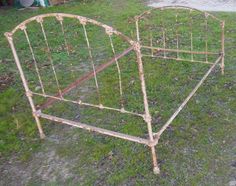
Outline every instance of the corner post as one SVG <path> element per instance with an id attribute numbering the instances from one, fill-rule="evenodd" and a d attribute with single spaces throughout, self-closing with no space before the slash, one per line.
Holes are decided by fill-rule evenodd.
<path id="1" fill-rule="evenodd" d="M 225 66 L 224 62 L 225 54 L 225 45 L 224 47 L 225 39 L 225 21 L 222 21 L 221 24 L 222 33 L 221 40 L 221 53 L 222 57 L 221 66 L 221 72 L 223 76 L 224 74 L 224 70 Z"/>
<path id="2" fill-rule="evenodd" d="M 157 156 L 156 154 L 154 140 L 152 128 L 151 117 L 149 110 L 148 100 L 147 97 L 145 80 L 144 73 L 143 65 L 142 60 L 142 55 L 140 50 L 141 46 L 140 46 L 139 42 L 134 42 L 133 44 L 135 52 L 136 52 L 138 67 L 139 73 L 139 77 L 141 82 L 141 86 L 143 97 L 143 101 L 145 112 L 144 116 L 144 120 L 147 124 L 148 131 L 149 137 L 152 156 L 153 162 L 153 170 L 154 174 L 159 174 L 160 172 L 157 161 Z"/>
<path id="3" fill-rule="evenodd" d="M 19 60 L 14 44 L 13 40 L 12 33 L 6 33 L 4 34 L 8 41 L 10 45 L 14 59 L 20 74 L 21 79 L 23 83 L 24 88 L 29 102 L 32 109 L 33 115 L 36 121 L 37 126 L 39 131 L 40 137 L 41 139 L 45 138 L 45 135 L 42 129 L 42 127 L 39 119 L 37 115 L 36 114 L 36 109 L 32 98 L 32 94 L 29 88 L 25 77 Z"/>

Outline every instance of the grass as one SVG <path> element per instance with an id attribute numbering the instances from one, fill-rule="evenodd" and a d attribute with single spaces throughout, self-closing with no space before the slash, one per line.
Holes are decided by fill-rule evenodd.
<path id="1" fill-rule="evenodd" d="M 225 75 L 221 77 L 219 69 L 212 74 L 200 89 L 197 94 L 189 103 L 161 138 L 160 143 L 157 147 L 161 169 L 161 176 L 153 175 L 151 169 L 151 161 L 149 149 L 140 145 L 113 138 L 95 135 L 79 130 L 74 130 L 69 136 L 79 135 L 79 141 L 72 141 L 65 143 L 61 140 L 60 145 L 55 147 L 57 156 L 68 160 L 78 158 L 74 163 L 72 172 L 75 176 L 62 181 L 58 175 L 57 180 L 45 183 L 58 185 L 64 183 L 74 185 L 78 182 L 82 185 L 116 185 L 121 184 L 142 185 L 226 185 L 235 177 L 234 158 L 235 134 L 236 130 L 235 123 L 236 103 L 235 99 L 236 87 L 236 71 L 234 45 L 236 36 L 235 13 L 213 13 L 226 21 L 226 64 Z M 18 158 L 27 164 L 35 152 L 43 151 L 45 146 L 44 142 L 39 140 L 36 127 L 20 81 L 18 74 L 5 38 L 0 41 L 0 53 L 1 59 L 0 71 L 1 75 L 13 74 L 13 80 L 0 91 L 0 152 L 2 164 L 15 154 L 20 157 Z M 148 71 L 147 82 L 150 106 L 154 119 L 154 129 L 160 128 L 160 123 L 164 123 L 177 106 L 184 98 L 206 70 L 203 65 L 169 62 L 161 62 L 157 63 L 145 57 L 144 62 L 145 71 Z M 134 0 L 126 1 L 110 1 L 100 0 L 86 3 L 74 2 L 65 5 L 32 11 L 28 10 L 18 11 L 14 9 L 0 10 L 0 34 L 10 30 L 25 19 L 32 16 L 48 12 L 63 12 L 81 15 L 93 18 L 106 24 L 113 26 L 130 37 L 134 37 L 134 26 L 133 17 L 141 13 L 146 9 L 143 2 Z M 54 108 L 49 109 L 48 112 L 53 112 L 57 115 L 73 119 L 78 112 L 81 121 L 127 133 L 144 137 L 146 133 L 146 127 L 142 120 L 136 118 L 105 111 L 99 112 L 93 109 L 85 109 L 72 105 L 56 104 Z M 128 109 L 139 112 L 143 109 L 140 105 L 140 95 L 135 93 L 140 89 L 134 63 L 134 55 L 130 54 L 121 61 L 122 76 L 124 80 L 125 104 Z M 116 77 L 109 75 L 115 73 L 116 68 L 111 68 L 97 77 L 102 82 L 101 91 L 102 99 L 108 105 L 115 105 L 118 101 L 114 95 L 118 98 Z M 59 48 L 59 53 L 55 49 L 53 58 L 57 60 L 58 69 L 62 71 L 59 76 L 64 85 L 71 81 L 72 76 L 65 76 L 61 59 L 67 60 L 65 50 Z M 89 81 L 85 86 L 86 90 L 83 95 L 85 100 L 90 96 L 96 104 L 97 98 L 94 92 L 93 81 Z M 107 45 L 107 41 L 99 35 L 100 39 L 96 40 L 94 33 L 99 32 L 95 27 L 88 30 L 89 37 L 95 37 L 92 43 L 93 46 Z M 19 38 L 19 52 L 22 58 L 27 59 L 30 55 L 24 50 L 28 45 Z M 48 121 L 42 121 L 47 135 L 53 134 L 60 130 L 51 125 L 47 125 Z M 49 82 L 47 86 L 51 89 L 56 90 L 52 85 L 51 78 L 45 69 L 45 79 Z M 40 59 L 46 63 L 42 65 L 47 65 L 43 50 L 38 50 L 37 53 Z M 56 46 L 64 41 L 51 37 L 50 43 Z M 122 49 L 126 46 L 117 38 L 113 38 L 116 45 Z M 27 184 L 40 184 L 46 181 L 34 178 Z M 42 44 L 40 39 L 30 33 L 31 38 L 35 38 L 34 45 L 38 46 Z M 80 61 L 87 60 L 87 52 L 80 47 L 80 55 L 85 56 Z M 30 86 L 35 87 L 33 72 L 27 77 L 31 79 Z M 104 59 L 109 55 L 103 52 L 101 56 L 95 56 L 99 59 Z M 67 31 L 73 36 L 75 30 L 69 31 L 70 27 L 66 27 Z M 197 47 L 202 47 L 202 43 L 196 39 Z M 70 62 L 75 63 L 77 58 L 76 54 Z M 213 34 L 210 38 L 210 44 L 215 38 Z M 31 29 L 35 31 L 37 27 L 33 25 Z M 26 65 L 26 70 L 31 70 L 31 67 Z M 171 14 L 163 14 L 168 18 Z M 60 29 L 55 24 L 54 29 Z M 97 53 L 102 53 L 98 47 Z M 81 68 L 88 71 L 88 67 Z M 50 24 L 45 22 L 49 29 Z M 77 34 L 82 34 L 80 29 Z M 40 103 L 41 99 L 35 100 Z"/>

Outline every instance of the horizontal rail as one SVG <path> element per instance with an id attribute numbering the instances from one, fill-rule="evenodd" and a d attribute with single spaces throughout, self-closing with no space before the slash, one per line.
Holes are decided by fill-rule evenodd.
<path id="1" fill-rule="evenodd" d="M 141 45 L 141 48 L 150 49 L 158 51 L 174 52 L 184 53 L 189 54 L 198 54 L 207 55 L 205 54 L 210 55 L 220 55 L 220 52 L 216 53 L 218 52 L 213 52 L 199 51 L 195 51 L 183 50 L 173 49 L 161 48 L 157 47 L 145 46 Z"/>
<path id="2" fill-rule="evenodd" d="M 101 133 L 102 134 L 111 136 L 127 140 L 150 146 L 150 141 L 146 139 L 134 136 L 121 133 L 112 131 L 110 130 L 105 129 L 92 126 L 78 122 L 73 121 L 65 119 L 50 115 L 42 113 L 38 111 L 35 114 L 39 117 L 53 121 L 58 122 L 72 126 L 77 127 L 83 129 L 85 129 L 89 131 Z"/>
<path id="3" fill-rule="evenodd" d="M 52 99 L 56 101 L 61 101 L 68 102 L 81 105 L 83 106 L 87 106 L 94 107 L 100 109 L 105 109 L 110 110 L 117 111 L 121 113 L 124 113 L 133 115 L 138 116 L 144 118 L 144 115 L 142 114 L 131 112 L 124 109 L 125 108 L 121 109 L 109 107 L 102 105 L 97 105 L 89 103 L 82 102 L 81 100 L 77 101 L 67 99 L 53 96 L 43 94 L 39 93 L 31 92 L 29 93 L 35 95 L 48 98 Z M 40 106 L 38 110 L 42 110 L 40 108 Z"/>
<path id="4" fill-rule="evenodd" d="M 59 97 L 61 95 L 62 96 L 69 92 L 70 91 L 75 88 L 80 84 L 94 77 L 94 71 L 91 71 L 89 72 L 69 85 L 64 89 L 60 92 L 62 93 L 60 94 L 59 93 L 53 96 L 54 97 Z M 108 62 L 101 65 L 96 68 L 95 71 L 97 73 L 101 72 L 103 70 L 111 65 L 117 61 L 115 60 L 117 60 L 126 55 L 131 51 L 133 50 L 133 46 L 130 47 L 121 53 L 117 55 L 108 61 Z M 46 108 L 51 105 L 56 101 L 59 99 L 50 98 L 38 108 L 41 109 L 41 110 Z"/>
<path id="5" fill-rule="evenodd" d="M 211 65 L 215 64 L 210 62 L 204 61 L 192 60 L 179 58 L 169 57 L 160 56 L 154 55 L 148 55 L 142 54 L 143 57 L 148 57 L 157 58 L 166 59 L 179 61 L 186 62 L 197 63 L 201 63 Z"/>
<path id="6" fill-rule="evenodd" d="M 169 119 L 161 129 L 156 133 L 154 133 L 155 138 L 154 143 L 157 144 L 159 139 L 161 135 L 167 128 L 176 117 L 179 113 L 185 106 L 188 102 L 194 95 L 199 88 L 203 83 L 209 75 L 211 72 L 221 60 L 222 58 L 222 56 L 220 56 L 211 67 L 206 73 L 203 77 L 195 87 L 184 101 L 175 112 Z"/>

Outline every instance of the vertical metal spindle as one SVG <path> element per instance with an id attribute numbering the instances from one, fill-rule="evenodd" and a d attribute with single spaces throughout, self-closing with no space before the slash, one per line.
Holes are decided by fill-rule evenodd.
<path id="1" fill-rule="evenodd" d="M 166 50 L 165 52 L 166 46 L 166 35 L 165 30 L 163 17 L 162 16 L 160 17 L 161 21 L 161 27 L 162 33 L 163 47 L 164 51 L 163 49 L 164 57 L 164 58 L 168 57 L 166 55 Z M 161 11 L 163 11 L 162 8 Z"/>
<path id="2" fill-rule="evenodd" d="M 69 46 L 67 41 L 63 22 L 63 17 L 59 15 L 56 16 L 56 17 L 60 24 L 61 25 L 61 29 L 63 36 L 66 49 L 67 55 L 70 56 Z M 75 78 L 75 75 L 73 70 L 73 66 L 72 62 L 70 62 L 71 70 L 70 69 L 72 76 L 72 78 Z"/>
<path id="3" fill-rule="evenodd" d="M 192 10 L 191 8 L 189 13 L 190 15 L 189 14 L 190 18 L 190 41 L 191 47 L 190 45 L 191 49 L 191 61 L 194 61 L 193 52 L 192 54 L 193 50 L 193 31 L 192 27 L 193 23 Z"/>
<path id="4" fill-rule="evenodd" d="M 94 60 L 93 58 L 91 49 L 90 44 L 88 37 L 87 31 L 86 28 L 86 20 L 82 20 L 81 18 L 80 23 L 82 24 L 85 38 L 86 39 L 87 47 L 89 55 L 89 56 L 93 70 L 95 83 L 98 96 L 99 104 L 102 109 L 103 106 L 101 102 L 101 99 L 100 94 L 99 87 L 97 79 L 96 71 L 95 69 Z"/>
<path id="5" fill-rule="evenodd" d="M 153 47 L 153 41 L 152 32 L 150 30 L 150 46 Z M 151 55 L 153 58 L 154 55 L 154 51 L 152 47 L 151 49 Z"/>
<path id="6" fill-rule="evenodd" d="M 40 17 L 38 17 L 36 21 L 40 24 L 43 35 L 47 49 L 48 57 L 50 62 L 51 68 L 52 68 L 56 83 L 59 94 L 61 98 L 63 98 L 59 83 L 55 69 L 53 60 L 51 55 L 51 51 L 49 46 L 47 38 L 43 24 L 43 19 Z"/>
<path id="7" fill-rule="evenodd" d="M 176 40 L 177 54 L 177 59 L 179 59 L 179 39 L 178 26 L 179 26 L 178 23 L 178 13 L 177 11 L 175 16 L 176 18 Z"/>
<path id="8" fill-rule="evenodd" d="M 225 56 L 225 45 L 224 47 L 225 41 L 225 23 L 223 20 L 221 23 L 222 36 L 221 34 L 221 51 L 222 49 L 221 54 L 222 52 L 221 56 L 222 54 L 221 70 L 222 75 L 224 75 L 224 70 L 225 66 L 224 62 Z"/>
<path id="9" fill-rule="evenodd" d="M 26 27 L 25 27 L 21 30 L 23 30 L 27 41 L 28 45 L 30 49 L 31 53 L 34 63 L 37 75 L 39 80 L 40 86 L 42 90 L 43 95 L 45 95 L 45 91 L 42 80 L 40 74 L 38 66 L 36 60 L 34 52 L 30 41 Z"/>
<path id="10" fill-rule="evenodd" d="M 208 53 L 207 55 L 208 49 L 208 13 L 205 12 L 205 53 L 206 51 L 205 59 L 207 63 L 208 61 Z"/>
<path id="11" fill-rule="evenodd" d="M 107 28 L 106 30 L 106 34 L 107 33 L 109 37 L 110 43 L 112 50 L 115 60 L 116 65 L 117 67 L 119 82 L 120 97 L 121 101 L 121 109 L 125 110 L 124 109 L 123 92 L 122 85 L 121 72 L 119 64 L 117 58 L 116 59 L 116 54 L 112 38 L 112 35 L 113 33 L 111 28 Z"/>

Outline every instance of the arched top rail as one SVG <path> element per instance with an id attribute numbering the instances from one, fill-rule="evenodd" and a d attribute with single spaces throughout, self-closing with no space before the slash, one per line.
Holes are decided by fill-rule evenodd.
<path id="1" fill-rule="evenodd" d="M 119 32 L 112 27 L 104 24 L 95 20 L 85 17 L 72 14 L 60 13 L 50 13 L 46 14 L 43 14 L 32 17 L 24 21 L 18 25 L 10 32 L 5 33 L 5 36 L 8 37 L 12 37 L 16 31 L 17 32 L 18 30 L 22 30 L 26 29 L 27 24 L 28 24 L 34 21 L 41 23 L 43 22 L 44 18 L 51 17 L 55 17 L 59 22 L 63 21 L 63 18 L 73 18 L 79 20 L 80 24 L 85 25 L 88 23 L 99 26 L 104 28 L 106 33 L 109 35 L 112 35 L 113 33 L 119 36 L 126 41 L 132 45 L 134 44 L 134 41 L 133 41 L 129 38 L 120 32 Z"/>
<path id="2" fill-rule="evenodd" d="M 137 21 L 143 18 L 147 15 L 152 13 L 152 11 L 159 10 L 175 9 L 179 9 L 193 11 L 199 12 L 203 14 L 207 14 L 207 16 L 209 16 L 214 19 L 222 23 L 224 22 L 224 21 L 209 13 L 205 11 L 202 11 L 198 9 L 185 6 L 182 6 L 176 5 L 174 6 L 166 6 L 153 8 L 144 12 L 138 16 L 135 17 L 136 21 Z"/>

